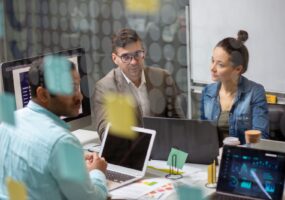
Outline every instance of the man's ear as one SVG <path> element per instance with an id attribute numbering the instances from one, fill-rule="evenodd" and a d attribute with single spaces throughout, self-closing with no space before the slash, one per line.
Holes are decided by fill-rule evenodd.
<path id="1" fill-rule="evenodd" d="M 39 101 L 44 105 L 48 105 L 49 100 L 50 96 L 50 95 L 47 90 L 47 89 L 44 88 L 40 86 L 41 87 L 39 87 L 36 89 L 37 99 Z"/>
<path id="2" fill-rule="evenodd" d="M 115 64 L 118 65 L 118 61 L 117 56 L 115 53 L 112 53 L 112 59 Z"/>

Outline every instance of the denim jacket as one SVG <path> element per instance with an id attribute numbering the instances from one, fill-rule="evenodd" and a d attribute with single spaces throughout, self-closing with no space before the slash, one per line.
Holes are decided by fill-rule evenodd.
<path id="1" fill-rule="evenodd" d="M 234 137 L 238 137 L 242 145 L 245 143 L 245 139 L 244 132 L 251 129 L 260 130 L 262 133 L 262 138 L 269 138 L 269 125 L 268 108 L 265 95 L 265 91 L 262 85 L 256 83 L 247 79 L 241 75 L 238 85 L 238 90 L 232 107 L 230 111 L 229 118 L 229 135 Z M 201 112 L 201 119 L 218 121 L 221 109 L 219 98 L 219 90 L 222 83 L 218 82 L 206 86 L 202 93 L 200 110 Z"/>

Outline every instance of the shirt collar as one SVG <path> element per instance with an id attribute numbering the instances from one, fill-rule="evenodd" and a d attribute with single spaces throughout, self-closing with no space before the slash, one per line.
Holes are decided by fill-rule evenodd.
<path id="1" fill-rule="evenodd" d="M 66 129 L 70 129 L 70 126 L 64 121 L 59 117 L 45 108 L 31 100 L 30 100 L 27 106 L 30 109 L 34 111 L 40 113 L 44 113 L 42 114 L 46 115 L 52 119 L 60 126 Z"/>
<path id="2" fill-rule="evenodd" d="M 141 82 L 140 86 L 146 83 L 145 74 L 144 75 L 144 70 L 142 70 L 141 81 Z M 128 84 L 131 84 L 129 83 L 133 84 L 133 82 L 126 76 L 122 70 L 120 70 Z"/>
<path id="3" fill-rule="evenodd" d="M 242 95 L 240 94 L 242 93 L 246 93 L 249 89 L 248 85 L 247 87 L 248 81 L 248 79 L 246 77 L 242 76 L 239 78 L 238 87 L 238 96 Z M 214 97 L 218 96 L 218 92 L 221 86 L 221 82 L 218 82 L 213 85 L 213 87 L 209 90 L 208 90 L 206 94 L 212 97 Z"/>

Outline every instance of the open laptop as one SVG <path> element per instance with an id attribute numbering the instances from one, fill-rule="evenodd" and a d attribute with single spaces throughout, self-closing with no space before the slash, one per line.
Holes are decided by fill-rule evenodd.
<path id="1" fill-rule="evenodd" d="M 138 135 L 134 140 L 128 139 L 123 138 L 115 136 L 111 133 L 110 126 L 110 122 L 105 129 L 104 137 L 102 143 L 100 152 L 100 156 L 105 158 L 108 163 L 106 174 L 108 186 L 108 190 L 112 190 L 122 186 L 130 183 L 143 177 L 146 171 L 148 162 L 153 145 L 154 140 L 156 132 L 153 130 L 135 127 L 133 129 Z"/>
<path id="2" fill-rule="evenodd" d="M 210 196 L 209 199 L 229 199 L 229 196 L 234 199 L 264 199 L 281 200 L 283 195 L 285 175 L 285 153 L 266 150 L 257 149 L 233 146 L 224 146 L 223 150 L 222 159 L 220 167 L 216 193 Z"/>
<path id="3" fill-rule="evenodd" d="M 217 128 L 215 124 L 211 121 L 207 121 L 184 119 L 170 118 L 148 117 L 143 117 L 143 127 L 151 129 L 156 130 L 156 136 L 151 156 L 152 159 L 161 160 L 167 160 L 169 154 L 172 147 L 176 148 L 188 153 L 188 157 L 186 161 L 191 163 L 208 164 L 212 163 L 216 159 L 219 154 L 219 146 Z"/>
<path id="4" fill-rule="evenodd" d="M 260 142 L 256 143 L 257 144 L 252 144 L 252 148 L 262 149 L 266 150 L 270 150 L 274 151 L 283 152 L 285 153 L 285 142 L 283 141 L 270 140 L 266 139 L 261 139 Z"/>

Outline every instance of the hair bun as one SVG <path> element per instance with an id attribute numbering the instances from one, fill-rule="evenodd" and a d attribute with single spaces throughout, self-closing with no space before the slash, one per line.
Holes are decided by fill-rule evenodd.
<path id="1" fill-rule="evenodd" d="M 247 32 L 243 30 L 239 30 L 237 40 L 243 43 L 246 41 L 247 41 L 248 37 L 248 33 Z"/>

